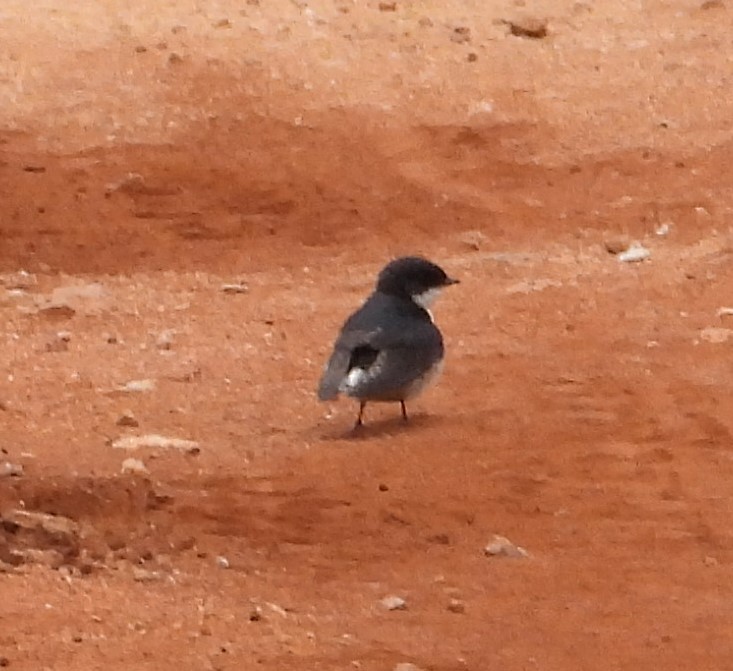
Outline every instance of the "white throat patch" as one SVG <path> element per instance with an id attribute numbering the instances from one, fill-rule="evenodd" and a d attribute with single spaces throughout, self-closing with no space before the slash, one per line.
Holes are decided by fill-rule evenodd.
<path id="1" fill-rule="evenodd" d="M 432 305 L 442 292 L 442 288 L 436 287 L 425 291 L 419 294 L 415 294 L 411 296 L 412 300 L 419 306 L 428 311 Z"/>

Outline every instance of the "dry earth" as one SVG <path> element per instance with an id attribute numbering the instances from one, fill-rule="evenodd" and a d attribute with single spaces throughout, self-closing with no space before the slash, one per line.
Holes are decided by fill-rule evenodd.
<path id="1" fill-rule="evenodd" d="M 3 321 L 0 387 L 0 566 L 0 665 L 15 669 L 354 669 L 382 671 L 408 662 L 425 671 L 733 669 L 733 316 L 719 309 L 733 306 L 733 145 L 731 3 L 726 0 L 459 1 L 263 0 L 124 2 L 117 0 L 5 0 L 0 8 L 0 310 Z M 340 321 L 360 302 L 385 259 L 405 252 L 427 254 L 463 281 L 435 310 L 450 352 L 442 382 L 412 406 L 413 422 L 403 427 L 395 407 L 371 408 L 368 430 L 358 439 L 349 435 L 355 407 L 345 402 L 320 407 L 313 390 Z M 152 434 L 197 441 L 200 447 L 114 448 L 120 437 Z M 529 558 L 486 557 L 482 550 L 496 533 L 528 549 Z M 611 253 L 636 240 L 652 252 L 649 260 L 627 264 Z M 388 611 L 380 603 L 387 595 L 404 598 L 407 609 Z M 120 472 L 129 457 L 147 472 Z"/>

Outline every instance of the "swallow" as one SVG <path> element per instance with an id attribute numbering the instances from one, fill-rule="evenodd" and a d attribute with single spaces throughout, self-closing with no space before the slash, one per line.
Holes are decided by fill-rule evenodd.
<path id="1" fill-rule="evenodd" d="M 403 421 L 408 421 L 406 401 L 414 399 L 436 380 L 442 371 L 444 356 L 443 336 L 435 324 L 430 308 L 443 289 L 460 282 L 448 276 L 441 267 L 421 257 L 410 256 L 392 260 L 379 273 L 375 289 L 359 309 L 346 320 L 337 338 L 318 387 L 318 398 L 322 401 L 332 400 L 343 394 L 359 401 L 359 410 L 354 429 L 362 427 L 365 407 L 370 402 L 400 402 Z"/>

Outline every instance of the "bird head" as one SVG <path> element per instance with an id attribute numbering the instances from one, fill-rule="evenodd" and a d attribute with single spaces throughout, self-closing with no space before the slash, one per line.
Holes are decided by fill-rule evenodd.
<path id="1" fill-rule="evenodd" d="M 427 311 L 445 287 L 459 283 L 459 280 L 450 278 L 441 267 L 423 258 L 415 256 L 397 258 L 387 264 L 379 274 L 377 282 L 377 291 L 391 295 L 408 298 Z"/>

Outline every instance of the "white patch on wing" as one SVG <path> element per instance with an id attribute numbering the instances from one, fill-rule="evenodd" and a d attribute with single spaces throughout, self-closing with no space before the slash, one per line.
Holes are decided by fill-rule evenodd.
<path id="1" fill-rule="evenodd" d="M 351 395 L 358 391 L 358 389 L 366 383 L 370 376 L 366 369 L 355 367 L 350 370 L 339 386 L 339 391 L 347 395 Z"/>
<path id="2" fill-rule="evenodd" d="M 344 386 L 351 388 L 355 388 L 362 384 L 366 381 L 367 377 L 366 371 L 361 368 L 354 368 L 349 371 L 344 381 Z"/>
<path id="3" fill-rule="evenodd" d="M 429 312 L 430 308 L 432 305 L 442 292 L 442 288 L 436 287 L 425 291 L 419 294 L 412 295 L 412 300 L 418 305 Z"/>
<path id="4" fill-rule="evenodd" d="M 349 396 L 354 396 L 358 397 L 360 392 L 372 379 L 380 374 L 384 360 L 384 354 L 380 353 L 375 362 L 367 368 L 353 367 L 343 379 L 339 387 L 339 391 Z"/>

